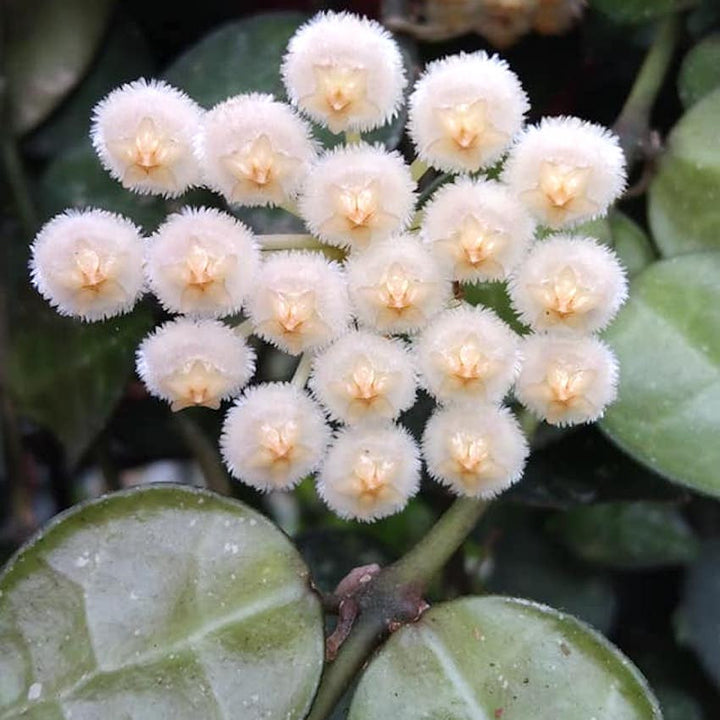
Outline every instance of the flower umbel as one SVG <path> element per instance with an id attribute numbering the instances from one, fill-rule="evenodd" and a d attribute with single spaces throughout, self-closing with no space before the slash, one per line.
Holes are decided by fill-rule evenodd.
<path id="1" fill-rule="evenodd" d="M 100 210 L 66 211 L 45 225 L 32 244 L 32 281 L 60 314 L 95 321 L 129 311 L 146 288 L 167 312 L 180 315 L 147 335 L 136 352 L 137 371 L 149 392 L 179 410 L 195 405 L 216 410 L 224 400 L 239 398 L 226 416 L 220 443 L 222 456 L 233 477 L 263 492 L 289 490 L 309 475 L 317 474 L 317 492 L 340 517 L 371 521 L 402 510 L 420 486 L 421 453 L 430 475 L 455 494 L 490 499 L 520 478 L 529 446 L 504 401 L 510 392 L 535 416 L 555 425 L 593 422 L 615 397 L 618 368 L 612 350 L 590 334 L 607 327 L 628 294 L 625 273 L 614 252 L 591 238 L 547 233 L 604 214 L 625 187 L 625 163 L 617 138 L 604 128 L 575 118 L 548 118 L 523 130 L 528 101 L 519 80 L 503 60 L 480 51 L 431 62 L 411 92 L 407 130 L 418 157 L 405 155 L 360 135 L 398 116 L 406 83 L 402 52 L 390 34 L 376 22 L 347 13 L 324 12 L 297 28 L 282 62 L 282 77 L 291 105 L 259 92 L 228 97 L 207 111 L 165 82 L 140 80 L 113 91 L 94 109 L 93 144 L 105 168 L 129 190 L 173 196 L 172 212 L 147 239 L 129 220 Z M 453 8 L 498 42 L 506 42 L 535 23 L 550 32 L 579 7 L 579 0 L 487 0 L 481 11 L 462 3 Z M 178 196 L 199 183 L 222 197 L 229 208 L 190 207 Z M 345 135 L 345 144 L 322 150 L 304 116 Z M 414 426 L 428 415 L 416 399 L 419 386 L 421 401 L 437 405 L 423 429 Z M 401 423 L 407 421 L 422 438 L 422 451 Z M 512 310 L 531 333 L 519 338 Z M 255 372 L 256 347 L 261 361 L 254 386 L 246 388 Z M 504 291 L 507 283 L 511 306 L 497 295 Z"/>

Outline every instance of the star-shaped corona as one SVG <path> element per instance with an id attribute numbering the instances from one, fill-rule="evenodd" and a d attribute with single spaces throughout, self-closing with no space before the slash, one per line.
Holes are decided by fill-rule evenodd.
<path id="1" fill-rule="evenodd" d="M 255 352 L 229 327 L 217 321 L 180 318 L 162 325 L 144 339 L 137 352 L 137 371 L 151 394 L 168 402 L 174 412 L 192 406 L 199 406 L 217 409 L 222 401 L 238 394 L 255 372 Z"/>
<path id="2" fill-rule="evenodd" d="M 330 430 L 319 407 L 305 392 L 289 383 L 270 383 L 251 388 L 245 392 L 227 414 L 221 438 L 222 454 L 233 476 L 261 491 L 286 490 L 294 486 L 304 477 L 317 469 L 324 455 L 330 436 Z"/>
<path id="3" fill-rule="evenodd" d="M 252 93 L 235 96 L 218 104 L 205 114 L 196 142 L 197 152 L 203 166 L 206 180 L 210 187 L 224 196 L 230 204 L 249 206 L 281 205 L 294 199 L 316 156 L 316 149 L 309 126 L 287 104 L 277 101 L 271 95 Z"/>
<path id="4" fill-rule="evenodd" d="M 377 22 L 346 13 L 325 12 L 316 16 L 298 30 L 290 41 L 282 66 L 282 74 L 286 89 L 293 104 L 317 122 L 326 126 L 334 133 L 350 130 L 367 131 L 386 123 L 397 113 L 403 98 L 402 94 L 406 81 L 402 58 L 398 47 L 386 30 Z"/>
<path id="5" fill-rule="evenodd" d="M 518 138 L 511 150 L 501 178 L 525 204 L 540 223 L 552 228 L 565 228 L 605 213 L 610 204 L 621 194 L 625 186 L 625 159 L 616 136 L 606 129 L 573 117 L 544 118 L 538 125 L 527 128 Z"/>
<path id="6" fill-rule="evenodd" d="M 38 290 L 61 314 L 75 316 L 87 321 L 96 321 L 130 311 L 143 290 L 143 243 L 138 228 L 125 218 L 101 210 L 71 211 L 55 217 L 42 228 L 32 244 L 31 277 Z"/>
<path id="7" fill-rule="evenodd" d="M 417 331 L 426 325 L 430 318 L 442 309 L 450 298 L 451 287 L 447 276 L 434 260 L 430 252 L 414 237 L 406 235 L 392 238 L 385 242 L 374 244 L 366 251 L 350 258 L 347 266 L 350 293 L 358 319 L 366 326 L 384 332 L 396 333 Z"/>
<path id="8" fill-rule="evenodd" d="M 453 279 L 462 282 L 494 281 L 506 279 L 522 259 L 533 237 L 535 223 L 526 209 L 503 185 L 494 181 L 478 181 L 460 179 L 441 188 L 426 206 L 420 234 L 439 260 L 448 268 Z"/>
<path id="9" fill-rule="evenodd" d="M 409 131 L 420 158 L 433 167 L 450 172 L 473 172 L 498 160 L 522 126 L 524 115 L 528 107 L 527 99 L 518 79 L 504 61 L 481 52 L 452 56 L 429 64 L 410 97 Z"/>
<path id="10" fill-rule="evenodd" d="M 138 80 L 118 88 L 101 101 L 94 109 L 91 134 L 94 147 L 104 167 L 127 188 L 137 192 L 173 196 L 179 195 L 200 182 L 200 168 L 193 150 L 193 143 L 200 126 L 202 112 L 198 105 L 183 93 L 163 82 Z"/>
<path id="11" fill-rule="evenodd" d="M 606 406 L 614 400 L 616 394 L 617 376 L 617 362 L 611 350 L 601 341 L 593 337 L 568 338 L 551 335 L 533 335 L 523 340 L 522 351 L 524 362 L 515 387 L 515 396 L 533 413 L 552 425 L 568 425 L 595 421 L 601 417 Z"/>
<path id="12" fill-rule="evenodd" d="M 149 285 L 167 311 L 199 317 L 221 317 L 239 312 L 259 271 L 260 254 L 251 231 L 231 216 L 214 209 L 185 207 L 181 212 L 169 216 L 151 238 L 147 254 L 145 270 Z"/>
<path id="13" fill-rule="evenodd" d="M 318 477 L 318 492 L 331 509 L 342 517 L 370 521 L 395 513 L 418 491 L 420 475 L 420 462 L 418 449 L 408 432 L 396 425 L 367 426 L 362 425 L 343 431 L 336 437 Z"/>
<path id="14" fill-rule="evenodd" d="M 472 399 L 480 401 L 500 403 L 509 390 L 519 369 L 518 336 L 489 309 L 463 305 L 458 308 L 447 310 L 436 316 L 419 336 L 415 344 L 415 355 L 423 386 L 439 401 L 445 403 Z"/>
<path id="15" fill-rule="evenodd" d="M 276 253 L 262 264 L 255 287 L 247 306 L 250 317 L 258 334 L 284 351 L 293 354 L 298 354 L 309 349 L 316 349 L 326 345 L 346 329 L 350 321 L 350 307 L 344 273 L 336 263 L 330 262 L 320 255 L 307 252 L 285 252 Z"/>
<path id="16" fill-rule="evenodd" d="M 536 330 L 559 330 L 578 333 L 594 332 L 603 328 L 611 321 L 627 296 L 627 282 L 623 268 L 614 252 L 590 238 L 557 235 L 536 244 L 511 279 L 509 291 L 513 305 L 523 321 Z"/>
<path id="17" fill-rule="evenodd" d="M 310 385 L 315 396 L 328 411 L 334 419 L 350 424 L 388 420 L 392 420 L 414 403 L 416 390 L 416 377 L 411 355 L 403 342 L 383 337 L 372 332 L 359 330 L 350 332 L 339 339 L 314 359 Z"/>
<path id="18" fill-rule="evenodd" d="M 520 476 L 529 451 L 524 437 L 512 414 L 506 409 L 488 405 L 472 405 L 465 403 L 448 407 L 435 412 L 427 424 L 423 437 L 423 449 L 429 473 L 439 481 L 449 486 L 458 494 L 476 497 L 492 497 L 513 484 Z"/>
<path id="19" fill-rule="evenodd" d="M 371 244 L 403 229 L 410 221 L 415 202 L 414 185 L 409 168 L 397 153 L 391 153 L 380 146 L 357 144 L 328 152 L 320 158 L 303 189 L 299 204 L 301 214 L 314 234 L 328 244 L 351 249 L 364 249 Z"/>

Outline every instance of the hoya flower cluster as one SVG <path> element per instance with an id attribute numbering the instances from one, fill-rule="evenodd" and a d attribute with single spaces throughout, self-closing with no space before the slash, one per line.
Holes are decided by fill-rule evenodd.
<path id="1" fill-rule="evenodd" d="M 223 400 L 236 399 L 226 416 L 220 446 L 232 475 L 261 491 L 287 490 L 315 472 L 319 495 L 339 516 L 370 521 L 399 511 L 418 490 L 424 461 L 428 474 L 458 495 L 491 498 L 521 477 L 529 448 L 512 412 L 502 404 L 511 391 L 529 411 L 555 425 L 596 420 L 614 396 L 617 370 L 612 352 L 593 335 L 611 320 L 626 296 L 626 279 L 614 253 L 591 238 L 573 234 L 576 224 L 603 214 L 624 188 L 624 160 L 615 138 L 607 130 L 574 118 L 549 118 L 525 128 L 528 101 L 519 81 L 504 61 L 481 52 L 454 56 L 430 64 L 410 93 L 408 131 L 418 157 L 410 166 L 399 153 L 361 141 L 360 133 L 379 127 L 398 115 L 407 81 L 398 47 L 378 23 L 346 13 L 323 13 L 302 26 L 291 40 L 281 70 L 291 105 L 264 94 L 239 95 L 205 111 L 179 91 L 160 82 L 137 81 L 113 91 L 95 110 L 91 135 L 101 162 L 119 182 L 132 191 L 177 197 L 193 186 L 207 186 L 225 199 L 226 210 L 189 206 L 171 215 L 149 238 L 126 219 L 101 210 L 69 211 L 48 222 L 32 247 L 32 277 L 37 288 L 60 312 L 91 322 L 129 311 L 144 292 L 152 293 L 167 312 L 175 316 L 144 339 L 137 352 L 137 369 L 149 392 L 179 410 L 191 406 L 218 408 Z M 300 214 L 309 234 L 296 236 L 259 236 L 232 215 L 237 206 L 275 206 Z M 462 300 L 466 283 L 506 282 L 514 310 L 531 332 L 522 338 L 492 310 Z M 290 381 L 252 384 L 256 355 L 246 339 L 251 335 L 299 359 Z M 413 405 L 420 387 L 437 403 L 418 443 L 400 421 Z M 313 138 L 311 120 L 347 137 L 348 143 L 324 152 Z M 449 179 L 418 211 L 419 179 L 425 171 Z M 333 247 L 334 262 L 317 250 L 318 242 Z"/>

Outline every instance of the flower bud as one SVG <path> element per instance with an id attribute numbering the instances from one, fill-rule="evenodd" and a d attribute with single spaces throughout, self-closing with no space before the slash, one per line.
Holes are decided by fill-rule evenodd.
<path id="1" fill-rule="evenodd" d="M 125 187 L 142 194 L 156 194 L 168 196 L 178 196 L 201 181 L 199 166 L 193 151 L 193 141 L 199 129 L 202 111 L 198 105 L 182 92 L 161 81 L 146 81 L 142 79 L 122 86 L 113 91 L 94 108 L 91 132 L 93 145 L 105 169 Z"/>
<path id="2" fill-rule="evenodd" d="M 272 383 L 252 387 L 241 396 L 226 416 L 220 443 L 223 457 L 233 476 L 260 491 L 288 490 L 316 469 L 323 457 L 330 437 L 330 431 L 321 410 L 306 393 L 289 383 Z"/>
<path id="3" fill-rule="evenodd" d="M 99 320 L 130 311 L 143 290 L 143 263 L 144 245 L 139 229 L 124 217 L 101 210 L 90 210 L 80 211 L 70 210 L 56 216 L 43 227 L 32 244 L 31 273 L 32 281 L 40 293 L 60 314 L 75 316 L 87 321 Z"/>
<path id="4" fill-rule="evenodd" d="M 195 405 L 218 409 L 221 401 L 237 394 L 251 378 L 255 368 L 255 355 L 242 338 L 229 327 L 217 321 L 180 318 L 162 325 L 144 339 L 137 351 L 137 371 L 150 393 L 170 403 L 173 412 Z"/>

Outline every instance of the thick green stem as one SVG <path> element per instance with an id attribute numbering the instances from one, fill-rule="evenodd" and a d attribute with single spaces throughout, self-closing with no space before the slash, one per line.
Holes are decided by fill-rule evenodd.
<path id="1" fill-rule="evenodd" d="M 679 21 L 677 15 L 670 15 L 659 23 L 654 39 L 642 65 L 620 114 L 613 127 L 620 137 L 622 147 L 630 162 L 640 151 L 649 131 L 650 114 L 671 62 L 679 33 Z"/>
<path id="2" fill-rule="evenodd" d="M 345 131 L 345 143 L 348 145 L 361 143 L 362 139 L 361 133 L 354 131 Z"/>
<path id="3" fill-rule="evenodd" d="M 23 230 L 29 242 L 37 230 L 38 220 L 32 200 L 30 191 L 16 144 L 9 134 L 2 142 L 2 162 L 7 184 L 10 190 Z"/>
<path id="4" fill-rule="evenodd" d="M 327 665 L 312 708 L 307 720 L 325 720 L 329 715 L 369 655 L 381 640 L 391 624 L 409 622 L 417 618 L 422 601 L 422 594 L 432 578 L 462 544 L 486 508 L 486 501 L 460 497 L 441 517 L 421 541 L 397 562 L 381 571 L 357 598 L 361 613 L 349 636 L 341 647 L 335 660 Z"/>
<path id="5" fill-rule="evenodd" d="M 385 571 L 386 576 L 390 576 L 398 584 L 411 584 L 424 590 L 432 578 L 446 563 L 470 533 L 485 510 L 487 503 L 482 500 L 470 498 L 458 498 L 429 531 L 409 552 Z"/>
<path id="6" fill-rule="evenodd" d="M 428 170 L 428 165 L 422 160 L 418 156 L 412 163 L 410 167 L 411 173 L 413 179 L 417 184 L 420 180 Z"/>

